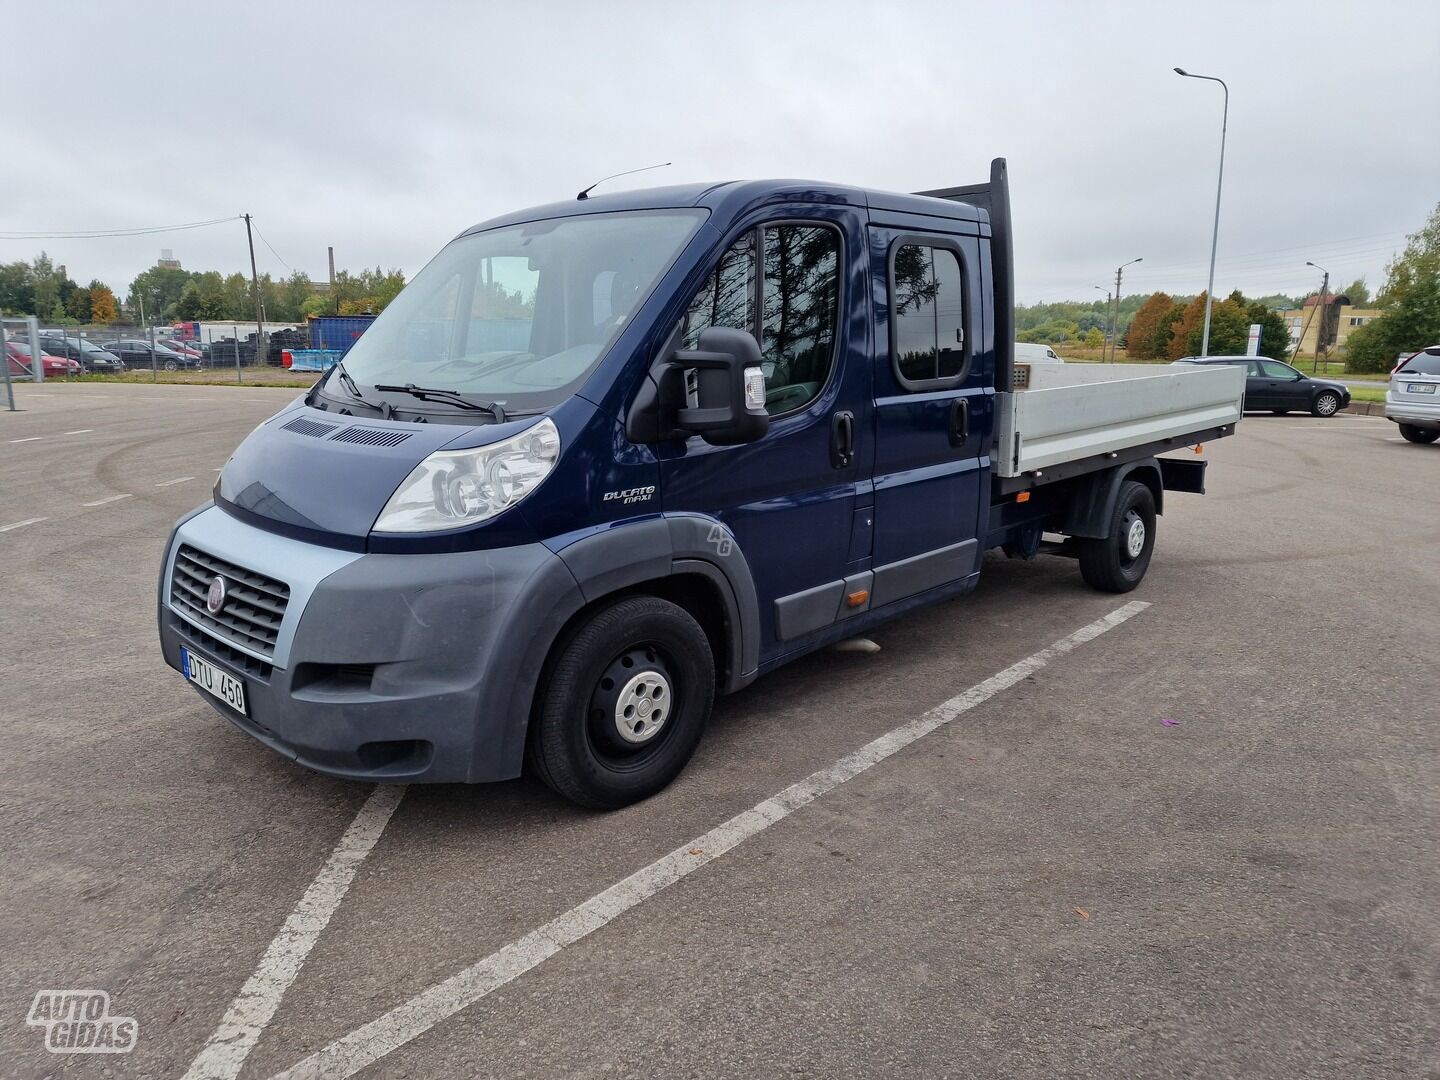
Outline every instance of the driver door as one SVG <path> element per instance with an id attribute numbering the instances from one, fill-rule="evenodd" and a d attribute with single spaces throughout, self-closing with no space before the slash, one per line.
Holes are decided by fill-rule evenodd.
<path id="1" fill-rule="evenodd" d="M 680 348 L 693 348 L 703 329 L 722 325 L 751 331 L 761 346 L 770 426 L 763 438 L 740 446 L 711 446 L 697 436 L 660 445 L 663 508 L 667 513 L 692 512 L 718 519 L 734 536 L 751 570 L 760 611 L 762 664 L 799 649 L 842 619 L 841 603 L 847 577 L 868 570 L 870 506 L 868 481 L 873 441 L 870 435 L 868 336 L 866 321 L 848 318 L 848 297 L 864 295 L 863 219 L 852 209 L 806 207 L 793 217 L 763 221 L 730 238 L 706 282 L 690 302 L 675 338 Z"/>

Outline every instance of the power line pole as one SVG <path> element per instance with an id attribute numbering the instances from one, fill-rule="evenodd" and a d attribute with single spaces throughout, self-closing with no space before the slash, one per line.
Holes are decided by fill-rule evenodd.
<path id="1" fill-rule="evenodd" d="M 1295 363 L 1310 325 L 1316 314 L 1321 314 L 1321 324 L 1317 331 L 1317 340 L 1314 361 L 1312 365 L 1312 373 L 1318 372 L 1318 367 L 1320 347 L 1320 340 L 1323 335 L 1325 319 L 1322 310 L 1325 297 L 1328 292 L 1328 270 L 1308 260 L 1306 265 L 1322 270 L 1323 274 L 1321 290 L 1314 307 L 1304 323 L 1299 337 L 1291 354 L 1290 361 L 1292 365 Z"/>
<path id="2" fill-rule="evenodd" d="M 256 264 L 250 213 L 244 213 L 244 218 L 247 231 L 247 238 L 252 269 L 252 283 L 254 294 L 257 328 L 255 362 L 258 367 L 264 357 L 264 337 L 262 304 Z"/>

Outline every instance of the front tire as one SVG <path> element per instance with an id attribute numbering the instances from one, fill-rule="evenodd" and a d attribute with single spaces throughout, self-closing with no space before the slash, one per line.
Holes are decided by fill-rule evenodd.
<path id="1" fill-rule="evenodd" d="M 1087 584 L 1101 591 L 1121 593 L 1133 590 L 1144 577 L 1153 553 L 1156 521 L 1154 496 L 1145 484 L 1131 480 L 1121 486 L 1105 537 L 1098 539 L 1076 539 L 1081 574 Z"/>
<path id="2" fill-rule="evenodd" d="M 179 367 L 178 362 L 173 360 L 168 360 L 164 362 L 164 369 L 171 372 L 178 371 Z"/>
<path id="3" fill-rule="evenodd" d="M 1418 444 L 1428 444 L 1433 443 L 1440 438 L 1440 429 L 1426 429 L 1403 423 L 1398 425 L 1400 433 L 1405 440 Z"/>
<path id="4" fill-rule="evenodd" d="M 591 809 L 616 809 L 651 796 L 669 784 L 686 765 L 698 745 L 713 704 L 715 689 L 714 659 L 703 628 L 682 608 L 658 597 L 636 596 L 621 599 L 590 614 L 558 645 L 546 667 L 533 716 L 529 759 L 547 786 L 573 802 Z"/>
<path id="5" fill-rule="evenodd" d="M 1340 395 L 1332 391 L 1324 391 L 1315 398 L 1312 407 L 1312 414 L 1317 417 L 1327 418 L 1333 416 L 1339 411 L 1341 403 Z"/>

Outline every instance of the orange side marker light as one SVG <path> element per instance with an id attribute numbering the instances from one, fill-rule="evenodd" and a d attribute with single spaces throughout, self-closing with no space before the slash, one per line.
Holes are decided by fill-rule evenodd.
<path id="1" fill-rule="evenodd" d="M 848 594 L 846 599 L 848 607 L 853 608 L 859 607 L 867 602 L 869 595 L 869 589 L 861 589 Z"/>

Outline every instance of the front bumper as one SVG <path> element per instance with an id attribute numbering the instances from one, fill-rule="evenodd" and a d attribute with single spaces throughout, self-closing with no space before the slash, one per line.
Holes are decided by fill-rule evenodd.
<path id="1" fill-rule="evenodd" d="M 188 649 L 244 680 L 248 715 L 242 715 L 211 695 L 195 690 L 222 715 L 262 743 L 311 769 L 345 778 L 415 782 L 477 782 L 510 778 L 520 773 L 529 707 L 549 643 L 581 600 L 573 578 L 558 557 L 539 544 L 473 552 L 414 555 L 362 555 L 312 545 L 260 530 L 212 507 L 180 523 L 168 545 L 159 595 L 160 637 L 166 663 L 181 671 L 180 648 Z M 175 552 L 183 544 L 287 584 L 291 593 L 270 655 L 187 616 L 187 609 L 171 599 Z"/>
<path id="2" fill-rule="evenodd" d="M 1386 418 L 1396 422 L 1424 428 L 1440 428 L 1440 399 L 1433 404 L 1410 400 L 1396 401 L 1387 393 L 1385 412 Z"/>

